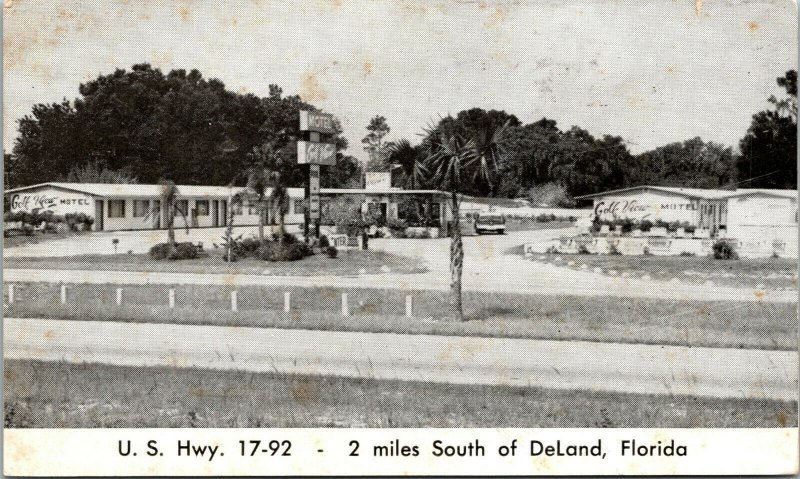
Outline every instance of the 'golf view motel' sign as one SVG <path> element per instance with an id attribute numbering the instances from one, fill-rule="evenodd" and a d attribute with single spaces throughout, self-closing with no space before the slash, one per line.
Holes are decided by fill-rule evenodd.
<path id="1" fill-rule="evenodd" d="M 334 166 L 336 163 L 336 145 L 331 143 L 325 143 L 306 141 L 297 141 L 298 164 L 304 164 L 328 166 Z"/>

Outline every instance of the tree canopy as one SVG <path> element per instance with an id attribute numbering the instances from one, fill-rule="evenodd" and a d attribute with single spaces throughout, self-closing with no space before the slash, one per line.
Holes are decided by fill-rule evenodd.
<path id="1" fill-rule="evenodd" d="M 99 170 L 120 171 L 142 183 L 154 183 L 163 177 L 180 184 L 226 185 L 247 168 L 247 153 L 265 143 L 270 143 L 296 161 L 296 149 L 294 145 L 299 133 L 298 111 L 302 109 L 317 110 L 298 96 L 285 96 L 278 85 L 270 85 L 268 97 L 230 92 L 220 80 L 203 78 L 199 71 L 173 70 L 166 74 L 148 64 L 138 64 L 128 70 L 120 69 L 80 85 L 80 96 L 73 101 L 34 105 L 32 113 L 19 120 L 19 134 L 5 170 L 10 185 L 17 186 L 68 178 L 74 169 L 84 168 L 90 163 Z M 340 150 L 347 147 L 347 141 L 340 137 L 337 144 Z"/>
<path id="2" fill-rule="evenodd" d="M 761 111 L 753 115 L 751 126 L 739 145 L 741 154 L 736 162 L 740 181 L 744 187 L 759 188 L 797 188 L 797 72 L 793 70 L 787 72 L 784 76 L 777 79 L 777 84 L 786 90 L 786 96 L 780 100 L 773 96 L 767 100 L 774 105 L 774 109 Z"/>

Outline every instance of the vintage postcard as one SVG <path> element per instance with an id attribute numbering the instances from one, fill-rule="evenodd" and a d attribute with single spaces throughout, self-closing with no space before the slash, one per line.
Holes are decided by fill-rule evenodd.
<path id="1" fill-rule="evenodd" d="M 798 364 L 797 5 L 791 0 L 524 0 L 514 1 L 340 0 L 215 2 L 199 0 L 3 1 L 3 339 L 4 473 L 12 476 L 285 475 L 467 475 L 790 474 L 798 472 Z"/>

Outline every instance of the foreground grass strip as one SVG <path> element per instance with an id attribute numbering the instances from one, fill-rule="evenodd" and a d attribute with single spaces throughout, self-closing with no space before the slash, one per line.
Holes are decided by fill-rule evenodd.
<path id="1" fill-rule="evenodd" d="M 576 391 L 560 391 L 532 388 L 476 386 L 329 377 L 291 376 L 272 374 L 173 368 L 125 367 L 91 364 L 10 360 L 5 362 L 4 376 L 5 426 L 22 428 L 163 427 L 797 427 L 797 403 L 765 400 L 717 399 Z"/>
<path id="2" fill-rule="evenodd" d="M 253 258 L 242 258 L 235 262 L 229 263 L 223 260 L 224 250 L 218 248 L 210 250 L 208 257 L 175 261 L 155 260 L 146 254 L 82 255 L 63 257 L 13 257 L 3 258 L 3 268 L 30 269 L 56 269 L 79 270 L 83 269 L 121 271 L 202 273 L 274 275 L 281 276 L 308 276 L 325 275 L 342 276 L 380 273 L 385 266 L 392 272 L 404 274 L 423 273 L 428 270 L 420 258 L 403 256 L 383 251 L 370 250 L 342 249 L 334 259 L 320 253 L 298 261 L 282 262 L 271 262 Z"/>
<path id="3" fill-rule="evenodd" d="M 199 285 L 67 285 L 67 304 L 61 305 L 59 285 L 44 283 L 18 283 L 15 288 L 15 302 L 6 309 L 6 317 L 35 317 L 80 320 L 96 320 L 208 325 L 295 328 L 304 329 L 538 339 L 576 340 L 692 346 L 797 350 L 796 305 L 779 303 L 682 301 L 678 300 L 509 294 L 505 293 L 464 292 L 466 322 L 447 321 L 448 307 L 446 292 L 434 291 L 358 288 L 241 287 L 237 289 L 237 312 L 230 311 L 231 287 Z M 412 295 L 415 318 L 405 318 L 405 295 Z M 350 317 L 341 316 L 341 293 L 348 293 Z M 116 306 L 116 290 L 119 286 L 124 289 L 124 304 Z M 283 312 L 285 291 L 290 293 L 292 310 Z M 175 308 L 168 307 L 168 290 L 176 290 Z"/>

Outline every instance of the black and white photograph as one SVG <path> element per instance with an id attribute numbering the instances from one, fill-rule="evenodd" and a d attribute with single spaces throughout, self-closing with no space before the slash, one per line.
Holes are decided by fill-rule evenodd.
<path id="1" fill-rule="evenodd" d="M 323 456 L 338 461 L 328 440 L 288 441 L 269 431 L 378 430 L 416 430 L 417 445 L 367 445 L 361 435 L 336 446 L 354 456 L 445 456 L 450 459 L 498 455 L 496 446 L 470 433 L 435 442 L 437 430 L 584 430 L 585 441 L 563 455 L 553 439 L 554 456 L 680 456 L 681 441 L 673 438 L 597 443 L 603 429 L 658 429 L 782 431 L 790 452 L 780 464 L 753 453 L 748 473 L 797 473 L 798 375 L 797 4 L 787 0 L 618 0 L 534 1 L 320 0 L 297 2 L 249 1 L 5 0 L 3 6 L 3 394 L 6 473 L 104 475 L 105 456 L 142 463 L 135 476 L 178 472 L 141 456 L 202 455 L 202 461 L 308 453 L 304 468 Z M 59 469 L 19 444 L 28 438 L 104 431 L 117 435 L 96 449 L 87 441 L 82 457 L 48 453 Z M 208 452 L 159 439 L 159 430 L 249 430 Z M 527 462 L 542 460 L 548 444 L 520 437 Z M 465 462 L 461 474 L 491 474 L 492 462 Z M 343 462 L 335 469 L 293 469 L 300 474 L 356 474 Z M 146 430 L 159 444 L 126 440 L 120 431 Z M 385 465 L 369 473 L 422 474 L 427 470 Z M 518 470 L 518 474 L 566 472 L 554 463 Z M 694 461 L 702 461 L 698 447 L 683 445 Z M 614 474 L 643 473 L 620 465 Z M 264 444 L 250 442 L 263 429 Z"/>

